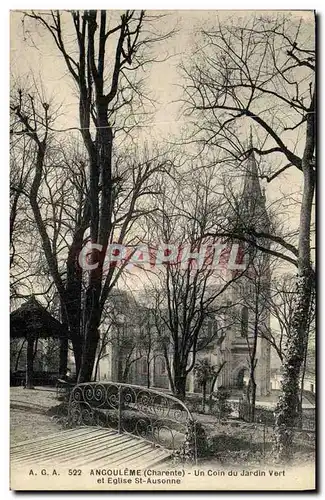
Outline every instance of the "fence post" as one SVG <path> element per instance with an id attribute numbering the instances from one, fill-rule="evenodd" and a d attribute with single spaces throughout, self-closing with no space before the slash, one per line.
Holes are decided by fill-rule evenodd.
<path id="1" fill-rule="evenodd" d="M 122 432 L 122 413 L 123 399 L 123 395 L 122 391 L 123 387 L 120 385 L 118 389 L 118 433 L 121 434 Z"/>

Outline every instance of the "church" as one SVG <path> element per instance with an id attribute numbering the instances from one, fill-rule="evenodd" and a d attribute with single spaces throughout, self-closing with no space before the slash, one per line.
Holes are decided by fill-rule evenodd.
<path id="1" fill-rule="evenodd" d="M 271 277 L 268 253 L 254 251 L 245 243 L 249 260 L 250 273 L 242 277 L 228 288 L 222 300 L 229 304 L 230 318 L 225 314 L 220 318 L 214 320 L 210 318 L 205 327 L 211 331 L 215 330 L 214 340 L 203 350 L 197 353 L 196 362 L 204 358 L 217 368 L 222 366 L 216 382 L 215 390 L 221 385 L 237 395 L 244 390 L 248 383 L 250 374 L 253 366 L 257 397 L 268 395 L 271 389 L 270 345 L 267 334 L 270 330 L 270 312 L 266 306 Z M 158 389 L 171 390 L 165 356 L 158 349 L 150 355 L 150 359 L 142 356 L 134 350 L 129 368 L 122 378 L 121 366 L 123 363 L 121 345 L 125 341 L 112 343 L 105 347 L 104 353 L 96 366 L 96 380 L 118 381 L 147 386 Z M 252 147 L 252 138 L 250 144 L 252 151 L 245 163 L 245 172 L 238 213 L 234 214 L 235 226 L 240 226 L 241 234 L 245 234 L 245 229 L 253 227 L 255 232 L 268 233 L 270 223 L 266 208 L 265 191 L 261 188 L 255 156 Z M 187 392 L 200 392 L 201 390 L 196 378 L 194 369 L 188 374 L 186 388 Z M 267 240 L 261 243 L 266 249 L 268 245 Z M 129 356 L 124 350 L 124 356 Z M 172 357 L 170 352 L 170 367 Z"/>

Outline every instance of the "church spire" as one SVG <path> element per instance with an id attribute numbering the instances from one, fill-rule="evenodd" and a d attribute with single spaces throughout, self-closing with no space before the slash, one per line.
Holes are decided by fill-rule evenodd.
<path id="1" fill-rule="evenodd" d="M 243 197 L 251 198 L 255 199 L 258 198 L 262 198 L 262 193 L 259 178 L 258 170 L 255 155 L 253 149 L 253 142 L 252 127 L 250 127 L 250 133 L 248 147 L 250 153 L 247 160 L 245 171 Z"/>
<path id="2" fill-rule="evenodd" d="M 247 148 L 250 152 L 245 164 L 244 182 L 241 200 L 243 211 L 243 215 L 246 219 L 246 223 L 251 223 L 253 220 L 265 228 L 268 227 L 269 221 L 267 214 L 265 203 L 266 202 L 264 188 L 262 191 L 261 186 L 257 163 L 253 149 L 253 136 L 252 127 L 250 127 L 249 139 Z"/>

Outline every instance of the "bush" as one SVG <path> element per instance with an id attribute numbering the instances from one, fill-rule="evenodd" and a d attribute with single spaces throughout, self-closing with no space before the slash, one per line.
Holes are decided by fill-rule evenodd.
<path id="1" fill-rule="evenodd" d="M 191 393 L 193 394 L 188 394 L 185 403 L 190 412 L 195 413 L 203 413 L 202 410 L 202 397 L 201 395 L 196 393 Z"/>
<path id="2" fill-rule="evenodd" d="M 230 396 L 230 394 L 225 388 L 221 387 L 214 393 L 214 410 L 216 414 L 216 415 L 220 420 L 224 420 L 228 418 L 232 412 L 232 407 L 228 400 Z"/>
<path id="3" fill-rule="evenodd" d="M 255 410 L 255 421 L 259 423 L 261 423 L 272 426 L 275 424 L 274 410 L 268 408 L 260 407 L 256 407 Z"/>
<path id="4" fill-rule="evenodd" d="M 174 454 L 174 459 L 176 463 L 181 462 L 193 462 L 197 458 L 201 458 L 209 455 L 209 448 L 205 429 L 201 423 L 197 421 L 189 421 L 187 425 L 187 430 L 185 436 L 185 440 L 180 447 Z"/>

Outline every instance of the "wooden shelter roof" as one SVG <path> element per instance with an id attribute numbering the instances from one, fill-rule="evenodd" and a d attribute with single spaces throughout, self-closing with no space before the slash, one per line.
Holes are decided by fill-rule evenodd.
<path id="1" fill-rule="evenodd" d="M 57 338 L 64 337 L 68 334 L 64 329 L 63 325 L 57 320 L 38 302 L 33 295 L 31 298 L 10 314 L 10 334 L 11 338 L 27 338 L 31 337 L 36 338 Z"/>

